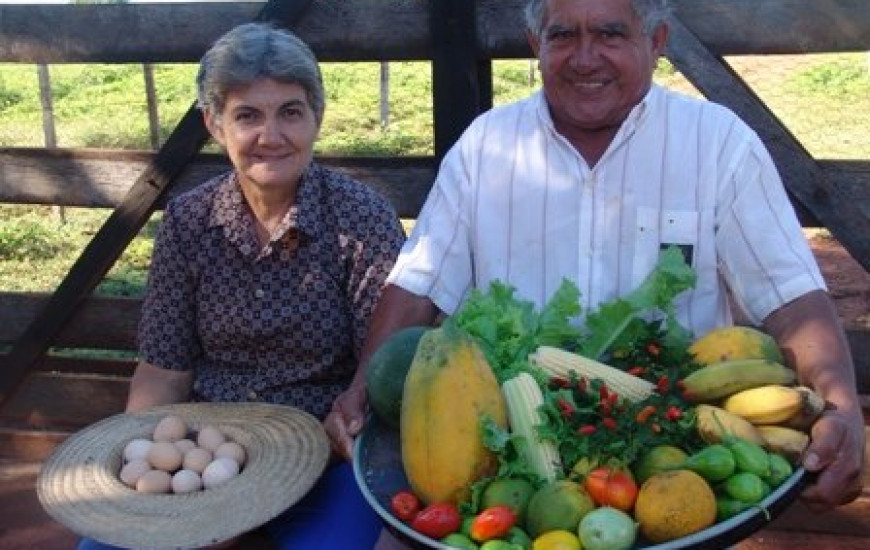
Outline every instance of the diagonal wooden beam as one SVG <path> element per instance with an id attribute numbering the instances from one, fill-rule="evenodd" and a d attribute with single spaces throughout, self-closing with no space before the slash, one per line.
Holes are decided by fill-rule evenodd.
<path id="1" fill-rule="evenodd" d="M 677 18 L 672 18 L 667 56 L 672 62 L 707 98 L 730 108 L 756 131 L 769 150 L 780 173 L 788 192 L 832 233 L 864 268 L 870 271 L 870 205 L 853 197 L 829 179 L 812 156 L 723 59 L 715 55 Z"/>
<path id="2" fill-rule="evenodd" d="M 134 183 L 124 199 L 113 212 L 83 251 L 42 311 L 27 328 L 8 354 L 0 371 L 0 405 L 6 402 L 19 386 L 35 363 L 42 357 L 85 297 L 91 293 L 150 217 L 162 195 L 171 187 L 182 170 L 198 153 L 209 137 L 199 111 L 194 104 L 190 107 L 153 160 Z M 259 11 L 256 21 L 270 21 L 287 26 L 296 22 L 307 10 L 312 0 L 271 0 Z"/>

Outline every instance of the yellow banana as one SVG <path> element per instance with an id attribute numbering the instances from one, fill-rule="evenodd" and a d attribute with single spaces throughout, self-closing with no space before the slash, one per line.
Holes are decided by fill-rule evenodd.
<path id="1" fill-rule="evenodd" d="M 762 446 L 764 442 L 756 426 L 746 420 L 719 407 L 705 404 L 695 405 L 695 410 L 697 421 L 696 425 L 700 437 L 709 444 L 722 443 L 729 434 Z"/>
<path id="2" fill-rule="evenodd" d="M 800 460 L 809 443 L 809 436 L 804 432 L 794 429 L 777 425 L 756 426 L 758 432 L 764 441 L 763 445 L 770 451 L 781 454 L 793 464 L 797 464 Z"/>
<path id="3" fill-rule="evenodd" d="M 742 390 L 727 397 L 722 404 L 724 409 L 745 419 L 754 424 L 778 424 L 796 415 L 802 409 L 804 400 L 801 393 L 796 388 L 772 384 Z"/>
<path id="4" fill-rule="evenodd" d="M 825 400 L 812 389 L 804 386 L 799 386 L 795 388 L 800 394 L 802 399 L 802 406 L 798 412 L 780 424 L 784 426 L 804 431 L 808 431 L 813 424 L 824 411 L 826 406 Z"/>
<path id="5" fill-rule="evenodd" d="M 708 365 L 694 371 L 683 379 L 685 398 L 693 402 L 700 403 L 711 403 L 740 391 L 747 389 L 770 384 L 791 385 L 795 383 L 796 379 L 794 371 L 777 362 L 761 359 L 746 359 L 719 362 Z"/>

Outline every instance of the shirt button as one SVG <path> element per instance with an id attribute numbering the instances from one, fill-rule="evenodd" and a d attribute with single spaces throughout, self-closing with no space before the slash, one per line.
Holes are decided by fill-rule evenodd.
<path id="1" fill-rule="evenodd" d="M 265 295 L 265 293 L 263 289 L 256 289 L 254 293 L 255 297 L 259 299 L 263 298 Z"/>
<path id="2" fill-rule="evenodd" d="M 257 400 L 258 398 L 258 394 L 253 390 L 249 390 L 247 394 L 247 396 L 248 400 L 253 401 Z"/>

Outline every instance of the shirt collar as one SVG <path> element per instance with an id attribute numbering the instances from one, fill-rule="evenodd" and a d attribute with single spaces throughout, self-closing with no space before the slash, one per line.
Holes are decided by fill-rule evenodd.
<path id="1" fill-rule="evenodd" d="M 227 239 L 234 243 L 246 255 L 258 255 L 257 239 L 252 215 L 247 206 L 234 171 L 221 176 L 212 199 L 212 207 L 208 222 L 208 228 L 222 227 Z M 321 185 L 320 168 L 312 163 L 302 176 L 295 204 L 291 206 L 271 240 L 272 244 L 289 235 L 294 237 L 288 241 L 296 242 L 298 237 L 312 237 L 322 230 L 322 222 Z"/>
<path id="2" fill-rule="evenodd" d="M 639 125 L 648 118 L 648 113 L 661 94 L 660 88 L 657 84 L 653 83 L 648 91 L 637 105 L 632 108 L 625 120 L 622 124 L 619 132 L 623 134 L 625 130 L 633 131 Z M 544 124 L 554 132 L 556 132 L 544 91 L 541 89 L 535 94 L 536 108 L 539 117 Z"/>

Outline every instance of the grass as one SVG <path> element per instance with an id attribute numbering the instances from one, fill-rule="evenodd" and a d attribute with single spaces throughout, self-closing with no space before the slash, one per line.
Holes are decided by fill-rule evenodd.
<path id="1" fill-rule="evenodd" d="M 816 158 L 870 159 L 870 78 L 866 53 L 842 54 L 727 59 L 737 71 Z M 380 65 L 375 63 L 322 64 L 328 104 L 317 152 L 341 155 L 424 155 L 432 153 L 431 80 L 428 64 L 416 62 L 390 62 L 389 125 L 381 125 L 379 99 Z M 142 66 L 136 65 L 70 65 L 50 66 L 58 147 L 83 147 L 149 149 L 150 145 Z M 63 224 L 49 206 L 0 205 L 0 291 L 52 291 L 60 282 L 83 250 L 109 214 L 108 210 L 67 208 Z M 41 147 L 44 143 L 36 70 L 33 65 L 0 64 L 0 147 Z M 163 64 L 153 66 L 160 118 L 160 134 L 164 139 L 193 101 L 195 66 L 186 64 Z M 141 295 L 159 213 L 125 251 L 98 288 L 99 294 Z M 495 61 L 493 73 L 494 104 L 499 104 L 523 97 L 541 85 L 529 60 Z M 666 61 L 656 73 L 656 80 L 665 85 L 698 94 Z"/>

